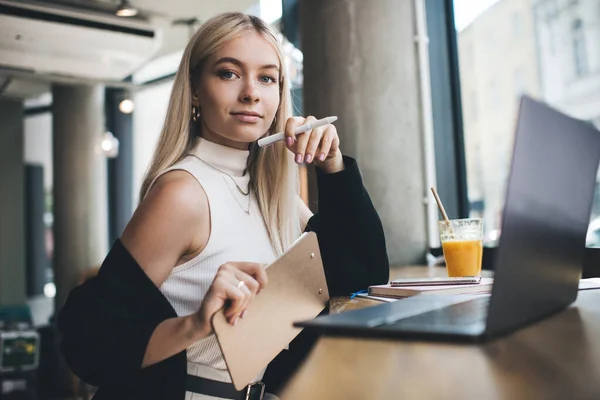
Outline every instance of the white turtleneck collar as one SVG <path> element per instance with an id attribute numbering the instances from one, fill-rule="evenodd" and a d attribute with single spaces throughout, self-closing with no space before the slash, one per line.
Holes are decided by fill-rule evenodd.
<path id="1" fill-rule="evenodd" d="M 218 144 L 202 138 L 198 137 L 195 145 L 191 152 L 199 158 L 210 165 L 234 177 L 243 178 L 246 169 L 249 155 L 249 150 L 241 150 Z M 245 175 L 248 176 L 247 172 Z"/>

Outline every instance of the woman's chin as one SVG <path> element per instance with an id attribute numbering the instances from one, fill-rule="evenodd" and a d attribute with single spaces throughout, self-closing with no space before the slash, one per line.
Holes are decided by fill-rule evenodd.
<path id="1" fill-rule="evenodd" d="M 241 130 L 239 126 L 237 129 L 232 130 L 230 139 L 239 142 L 246 143 L 250 144 L 255 142 L 259 139 L 264 136 L 264 132 L 263 132 L 255 127 L 242 127 Z"/>
<path id="2" fill-rule="evenodd" d="M 200 135 L 207 139 L 224 144 L 236 147 L 234 143 L 250 145 L 259 139 L 264 136 L 266 130 L 256 125 L 242 125 L 236 124 L 232 126 L 223 126 L 219 129 L 212 131 L 204 132 L 205 133 Z M 208 132 L 213 132 L 209 134 L 207 134 Z"/>

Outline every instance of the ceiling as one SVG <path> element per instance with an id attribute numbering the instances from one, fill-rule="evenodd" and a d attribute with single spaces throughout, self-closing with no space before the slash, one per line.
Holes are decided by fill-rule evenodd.
<path id="1" fill-rule="evenodd" d="M 128 0 L 132 5 L 139 9 L 140 13 L 135 19 L 145 19 L 162 30 L 162 44 L 154 56 L 156 58 L 179 51 L 184 48 L 189 38 L 198 27 L 200 23 L 221 12 L 236 11 L 258 13 L 260 0 Z M 0 73 L 0 95 L 23 98 L 28 98 L 38 96 L 49 90 L 50 82 L 42 76 L 31 77 L 15 75 L 10 76 L 10 82 L 4 83 L 5 79 Z M 91 13 L 113 14 L 118 6 L 120 0 L 21 0 L 25 2 L 32 2 L 50 4 L 58 8 L 65 7 Z"/>
<path id="2" fill-rule="evenodd" d="M 219 13 L 230 11 L 255 12 L 259 10 L 259 0 L 129 0 L 130 4 L 139 9 L 141 18 L 148 19 L 161 26 L 164 31 L 163 45 L 156 56 L 158 57 L 182 49 L 193 31 L 202 22 Z M 47 4 L 65 5 L 89 10 L 114 13 L 121 0 L 41 0 Z M 197 19 L 196 25 L 192 22 Z"/>
<path id="3" fill-rule="evenodd" d="M 148 13 L 153 13 L 176 18 L 188 18 L 192 16 L 208 18 L 216 13 L 228 11 L 244 10 L 254 3 L 250 1 L 238 0 L 219 0 L 221 1 L 208 0 L 129 0 L 130 3 L 137 8 Z M 115 10 L 121 0 L 40 0 L 46 3 L 67 4 L 72 6 L 103 10 Z"/>

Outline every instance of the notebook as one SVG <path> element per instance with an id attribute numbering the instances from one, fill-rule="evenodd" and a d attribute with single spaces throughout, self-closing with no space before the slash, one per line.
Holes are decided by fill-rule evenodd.
<path id="1" fill-rule="evenodd" d="M 379 296 L 371 295 L 367 293 L 359 293 L 355 295 L 357 297 L 385 302 L 394 302 L 406 297 L 411 297 L 409 296 L 397 296 L 393 297 L 389 296 Z M 580 280 L 579 286 L 579 290 L 583 290 L 600 289 L 600 278 L 586 278 Z M 468 293 L 471 294 L 487 294 L 488 292 L 487 289 L 484 293 Z M 438 294 L 446 294 L 446 292 Z M 433 292 L 428 293 L 433 295 Z"/>
<path id="2" fill-rule="evenodd" d="M 228 323 L 222 310 L 215 314 L 212 321 L 214 331 L 234 385 L 238 391 L 252 383 L 263 370 L 297 335 L 302 330 L 293 326 L 293 321 L 314 318 L 327 306 L 329 296 L 317 238 L 314 232 L 305 233 L 291 246 L 289 250 L 267 268 L 268 284 L 255 298 L 249 307 L 244 319 L 238 319 L 235 326 Z"/>
<path id="3" fill-rule="evenodd" d="M 442 294 L 446 295 L 463 294 L 490 294 L 494 278 L 482 278 L 480 283 L 476 284 L 454 285 L 430 285 L 403 287 L 393 287 L 389 285 L 376 285 L 368 287 L 368 296 L 401 298 L 419 295 L 429 295 Z"/>

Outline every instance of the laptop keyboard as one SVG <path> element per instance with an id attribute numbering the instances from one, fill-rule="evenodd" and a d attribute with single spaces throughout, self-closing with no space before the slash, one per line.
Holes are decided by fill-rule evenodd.
<path id="1" fill-rule="evenodd" d="M 403 326 L 404 325 L 419 325 L 423 324 L 441 326 L 447 326 L 466 325 L 486 320 L 487 313 L 490 297 L 486 296 L 430 311 L 420 314 L 405 318 L 400 317 L 399 319 L 395 320 L 388 318 L 385 325 Z"/>

